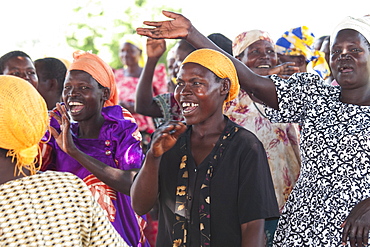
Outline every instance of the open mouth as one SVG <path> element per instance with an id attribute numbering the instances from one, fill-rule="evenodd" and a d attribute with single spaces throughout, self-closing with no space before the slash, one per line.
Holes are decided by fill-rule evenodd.
<path id="1" fill-rule="evenodd" d="M 262 65 L 257 66 L 257 68 L 263 68 L 267 69 L 271 68 L 271 66 L 266 64 Z"/>
<path id="2" fill-rule="evenodd" d="M 69 111 L 73 114 L 79 113 L 84 107 L 84 104 L 83 104 L 79 102 L 76 102 L 72 101 L 68 103 L 69 109 Z"/>
<path id="3" fill-rule="evenodd" d="M 344 66 L 339 68 L 339 72 L 344 73 L 348 73 L 353 71 L 353 68 L 351 67 Z"/>
<path id="4" fill-rule="evenodd" d="M 182 102 L 181 107 L 182 105 L 183 113 L 184 114 L 188 114 L 194 111 L 198 108 L 199 104 L 195 103 L 186 102 Z"/>

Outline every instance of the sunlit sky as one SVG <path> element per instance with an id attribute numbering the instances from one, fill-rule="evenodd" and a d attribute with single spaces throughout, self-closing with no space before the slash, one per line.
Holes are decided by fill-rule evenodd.
<path id="1" fill-rule="evenodd" d="M 293 27 L 305 25 L 318 37 L 329 34 L 338 22 L 346 16 L 350 15 L 355 16 L 370 14 L 370 0 L 352 0 L 348 1 L 326 0 L 299 1 L 295 0 L 261 0 L 228 0 L 224 1 L 206 0 L 189 0 L 185 1 L 163 0 L 147 0 L 153 6 L 161 6 L 165 5 L 174 8 L 182 8 L 183 12 L 202 33 L 206 35 L 216 32 L 222 33 L 231 39 L 243 31 L 258 29 L 268 31 L 275 40 L 285 31 Z M 34 59 L 46 56 L 62 57 L 69 59 L 73 49 L 68 47 L 65 40 L 65 35 L 68 31 L 70 22 L 85 22 L 84 17 L 76 15 L 72 10 L 80 0 L 65 0 L 61 1 L 51 0 L 13 0 L 3 3 L 2 12 L 0 16 L 1 22 L 2 39 L 0 49 L 1 55 L 9 51 L 19 49 L 27 53 Z M 116 14 L 124 11 L 134 0 L 101 0 L 103 8 Z M 146 14 L 144 9 L 140 14 L 144 20 L 151 20 L 151 13 Z M 157 18 L 161 20 L 166 18 Z"/>

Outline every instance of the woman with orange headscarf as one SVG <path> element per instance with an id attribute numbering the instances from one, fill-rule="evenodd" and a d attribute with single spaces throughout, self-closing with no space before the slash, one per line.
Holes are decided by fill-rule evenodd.
<path id="1" fill-rule="evenodd" d="M 143 156 L 140 144 L 141 136 L 137 129 L 137 125 L 129 112 L 118 105 L 117 91 L 112 70 L 104 61 L 94 54 L 78 51 L 74 53 L 74 60 L 69 68 L 65 82 L 62 97 L 65 104 L 57 104 L 57 109 L 51 113 L 51 139 L 48 144 L 52 147 L 52 160 L 45 168 L 58 171 L 71 172 L 84 180 L 99 203 L 105 211 L 107 216 L 116 229 L 130 246 L 149 246 L 143 237 L 142 232 L 145 222 L 142 218 L 137 216 L 132 209 L 129 192 L 133 178 L 141 164 Z"/>

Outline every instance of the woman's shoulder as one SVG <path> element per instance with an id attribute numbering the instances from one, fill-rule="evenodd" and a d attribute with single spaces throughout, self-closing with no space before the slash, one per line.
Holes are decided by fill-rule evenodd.
<path id="1" fill-rule="evenodd" d="M 270 77 L 273 81 L 278 89 L 286 90 L 303 93 L 307 95 L 321 95 L 326 97 L 329 96 L 337 97 L 340 92 L 340 87 L 326 83 L 319 75 L 313 73 L 305 72 L 296 73 L 291 76 L 287 79 L 283 79 L 276 75 L 273 75 Z"/>
<path id="2" fill-rule="evenodd" d="M 110 132 L 114 131 L 116 134 L 121 133 L 125 133 L 130 132 L 135 139 L 140 140 L 141 138 L 140 132 L 139 132 L 137 123 L 131 113 L 126 109 L 119 105 L 113 105 L 115 106 L 110 106 L 102 108 L 102 114 L 105 120 L 105 124 L 102 128 L 103 132 Z"/>
<path id="3" fill-rule="evenodd" d="M 108 106 L 103 108 L 102 110 L 102 114 L 106 121 L 110 122 L 114 122 L 118 123 L 127 124 L 131 123 L 133 125 L 137 125 L 135 119 L 130 112 L 126 109 L 119 105 L 115 105 L 113 106 Z"/>
<path id="4" fill-rule="evenodd" d="M 243 127 L 229 119 L 225 130 L 225 136 L 229 135 L 230 134 L 228 133 L 233 134 L 232 140 L 236 143 L 246 143 L 250 144 L 255 143 L 260 143 L 260 141 L 255 134 Z"/>

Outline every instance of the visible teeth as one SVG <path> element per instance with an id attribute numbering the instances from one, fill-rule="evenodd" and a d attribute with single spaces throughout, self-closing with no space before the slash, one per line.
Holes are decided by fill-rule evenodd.
<path id="1" fill-rule="evenodd" d="M 271 66 L 267 65 L 262 65 L 258 66 L 258 68 L 269 68 Z"/>
<path id="2" fill-rule="evenodd" d="M 199 105 L 195 103 L 193 103 L 183 102 L 182 105 L 183 108 L 188 107 L 196 107 Z"/>
<path id="3" fill-rule="evenodd" d="M 69 102 L 68 104 L 71 106 L 80 105 L 84 105 L 82 103 L 78 102 Z"/>

